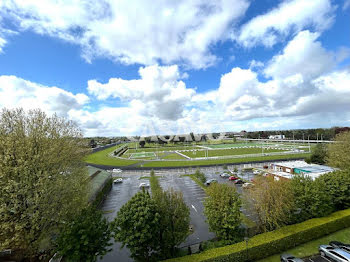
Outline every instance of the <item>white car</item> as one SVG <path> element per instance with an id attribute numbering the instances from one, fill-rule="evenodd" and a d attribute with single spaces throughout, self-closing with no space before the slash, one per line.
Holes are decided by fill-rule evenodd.
<path id="1" fill-rule="evenodd" d="M 254 185 L 251 183 L 244 183 L 242 186 L 242 188 L 247 189 L 252 187 Z"/>
<path id="2" fill-rule="evenodd" d="M 139 186 L 140 189 L 145 188 L 149 188 L 150 186 L 150 184 L 146 183 L 141 183 Z"/>
<path id="3" fill-rule="evenodd" d="M 258 175 L 256 174 L 260 174 L 261 171 L 257 170 L 255 170 L 254 169 L 253 174 Z"/>
<path id="4" fill-rule="evenodd" d="M 123 171 L 120 169 L 113 169 L 112 172 L 115 173 L 121 173 Z"/>
<path id="5" fill-rule="evenodd" d="M 324 257 L 332 259 L 333 261 L 342 262 L 350 262 L 350 253 L 349 253 L 342 249 L 333 247 L 329 245 L 321 245 L 319 248 L 320 253 L 322 257 Z"/>
<path id="6" fill-rule="evenodd" d="M 227 173 L 224 173 L 220 174 L 220 177 L 225 178 L 227 178 L 231 176 L 231 175 Z"/>
<path id="7" fill-rule="evenodd" d="M 123 181 L 123 179 L 122 178 L 118 178 L 113 181 L 115 183 L 122 183 Z"/>

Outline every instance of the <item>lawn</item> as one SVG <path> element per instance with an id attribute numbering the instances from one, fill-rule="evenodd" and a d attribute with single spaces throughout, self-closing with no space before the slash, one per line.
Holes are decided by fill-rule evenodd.
<path id="1" fill-rule="evenodd" d="M 303 153 L 305 154 L 295 154 L 281 155 L 267 156 L 255 157 L 233 158 L 224 159 L 208 160 L 197 160 L 189 161 L 191 160 L 183 161 L 154 161 L 143 164 L 143 167 L 165 167 L 188 166 L 194 166 L 209 165 L 239 163 L 253 162 L 257 162 L 269 160 L 279 160 L 296 159 L 300 158 L 301 159 L 306 157 L 310 155 L 308 154 Z"/>
<path id="2" fill-rule="evenodd" d="M 345 228 L 347 229 L 344 229 L 324 237 L 314 240 L 298 246 L 292 249 L 286 251 L 283 253 L 288 253 L 301 258 L 313 255 L 318 253 L 318 247 L 323 244 L 327 244 L 331 241 L 335 241 L 333 240 L 339 241 L 345 243 L 350 243 L 350 228 Z M 258 261 L 259 262 L 278 262 L 281 260 L 280 259 L 279 255 L 275 255 Z"/>
<path id="3" fill-rule="evenodd" d="M 177 160 L 184 160 L 186 159 L 182 156 L 176 153 L 171 153 L 173 154 L 170 154 L 166 156 L 162 157 L 162 159 Z"/>
<path id="4" fill-rule="evenodd" d="M 221 164 L 236 163 L 249 162 L 253 162 L 269 160 L 274 160 L 298 158 L 303 158 L 309 156 L 309 154 L 291 154 L 287 155 L 263 156 L 258 157 L 230 158 L 225 159 L 205 160 L 195 160 L 191 161 L 187 160 L 181 161 L 170 161 L 181 157 L 177 155 L 170 155 L 165 158 L 171 160 L 169 161 L 164 160 L 162 161 L 151 161 L 143 163 L 143 167 L 168 167 L 191 166 L 212 165 Z M 85 158 L 85 162 L 93 164 L 97 164 L 111 166 L 126 166 L 138 163 L 141 161 L 137 160 L 122 159 L 110 156 L 108 155 L 121 145 L 119 145 L 89 155 Z"/>
<path id="5" fill-rule="evenodd" d="M 85 157 L 85 162 L 95 164 L 105 165 L 118 166 L 125 166 L 137 163 L 139 161 L 121 159 L 109 156 L 110 152 L 111 153 L 119 147 L 123 145 L 122 144 L 114 147 L 109 148 L 89 155 Z"/>
<path id="6" fill-rule="evenodd" d="M 228 156 L 235 155 L 256 154 L 261 154 L 263 149 L 259 148 L 236 148 L 234 149 L 227 149 L 211 150 L 207 150 L 208 154 L 209 157 L 218 156 Z M 181 153 L 190 157 L 193 158 L 205 157 L 205 154 L 206 150 L 199 150 L 195 151 L 181 152 Z M 278 149 L 264 149 L 264 153 L 280 152 L 284 152 L 286 150 Z"/>

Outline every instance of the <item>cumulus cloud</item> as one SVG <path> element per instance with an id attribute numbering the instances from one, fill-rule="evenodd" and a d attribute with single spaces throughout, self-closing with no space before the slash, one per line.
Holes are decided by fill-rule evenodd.
<path id="1" fill-rule="evenodd" d="M 74 94 L 57 87 L 48 87 L 14 76 L 1 75 L 0 78 L 0 108 L 5 107 L 9 108 L 20 107 L 27 109 L 41 108 L 49 113 L 53 113 L 55 112 L 62 116 L 67 116 L 67 113 L 72 109 L 82 109 L 85 104 L 90 100 L 85 94 Z"/>
<path id="2" fill-rule="evenodd" d="M 195 93 L 195 89 L 186 88 L 185 84 L 180 78 L 181 75 L 177 66 L 164 66 L 152 65 L 154 66 L 142 67 L 139 69 L 140 79 L 128 80 L 124 80 L 120 78 L 111 78 L 108 83 L 104 84 L 94 80 L 88 81 L 88 92 L 101 100 L 109 98 L 117 98 L 124 102 L 127 102 L 135 111 L 148 116 L 156 116 L 161 119 L 174 120 L 181 118 L 186 105 L 190 102 L 192 97 Z"/>
<path id="3" fill-rule="evenodd" d="M 136 63 L 148 65 L 160 62 L 170 64 L 175 62 L 182 63 L 195 68 L 201 68 L 209 66 L 216 62 L 217 58 L 210 50 L 210 46 L 220 41 L 228 38 L 228 32 L 231 28 L 245 13 L 249 5 L 248 0 L 224 0 L 216 1 L 202 0 L 188 1 L 184 0 L 178 1 L 165 1 L 161 0 L 149 1 L 134 1 L 132 5 L 128 0 L 114 1 L 110 0 L 94 1 L 90 0 L 84 1 L 75 1 L 65 0 L 61 1 L 47 0 L 38 1 L 34 0 L 3 0 L 0 15 L 12 19 L 20 30 L 31 30 L 37 33 L 58 37 L 67 41 L 81 45 L 83 57 L 89 62 L 96 56 L 107 57 L 126 64 L 132 64 Z"/>
<path id="4" fill-rule="evenodd" d="M 233 35 L 232 38 L 241 44 L 246 47 L 252 47 L 258 45 L 263 45 L 269 47 L 271 47 L 282 40 L 291 33 L 296 33 L 308 27 L 311 27 L 320 32 L 329 28 L 333 24 L 335 7 L 332 5 L 331 0 L 314 0 L 310 1 L 300 0 L 287 0 L 289 1 L 284 1 L 277 7 L 264 14 L 255 17 L 242 26 L 238 35 Z"/>

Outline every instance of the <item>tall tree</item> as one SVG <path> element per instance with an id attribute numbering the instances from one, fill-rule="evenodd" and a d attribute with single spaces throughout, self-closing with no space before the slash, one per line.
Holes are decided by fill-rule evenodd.
<path id="1" fill-rule="evenodd" d="M 0 249 L 12 249 L 22 254 L 27 258 L 35 259 L 43 243 L 50 243 L 50 239 L 64 223 L 79 213 L 88 203 L 88 175 L 82 159 L 87 151 L 86 143 L 82 139 L 82 134 L 75 124 L 57 116 L 50 117 L 39 110 L 33 110 L 26 113 L 23 109 L 9 110 L 3 109 L 0 116 Z"/>
<path id="2" fill-rule="evenodd" d="M 97 210 L 93 207 L 85 209 L 75 218 L 64 226 L 60 233 L 58 238 L 56 241 L 58 254 L 64 257 L 65 261 L 81 261 L 92 262 L 96 261 L 98 257 L 102 258 L 109 251 L 108 247 L 112 245 L 110 241 L 112 234 L 110 225 L 106 218 L 103 218 L 101 211 Z"/>
<path id="3" fill-rule="evenodd" d="M 331 196 L 326 190 L 326 185 L 323 180 L 317 179 L 314 182 L 309 176 L 295 175 L 291 181 L 292 190 L 293 194 L 293 198 L 295 202 L 295 206 L 299 211 L 293 219 L 295 222 L 299 222 L 316 217 L 321 217 L 330 214 L 333 210 L 334 205 L 333 205 Z"/>
<path id="4" fill-rule="evenodd" d="M 326 159 L 328 151 L 327 149 L 328 149 L 326 144 L 318 143 L 320 144 L 317 144 L 312 153 L 310 157 L 310 162 L 318 164 L 324 164 L 326 163 Z"/>
<path id="5" fill-rule="evenodd" d="M 347 131 L 340 133 L 336 136 L 335 143 L 330 144 L 328 148 L 328 156 L 327 163 L 332 166 L 343 169 L 350 169 L 350 131 Z"/>
<path id="6" fill-rule="evenodd" d="M 136 194 L 120 209 L 113 223 L 113 229 L 115 233 L 115 240 L 120 242 L 128 247 L 131 253 L 131 257 L 140 261 L 154 261 L 155 255 L 159 250 L 159 238 L 158 238 L 160 230 L 159 229 L 160 216 L 157 211 L 157 207 L 155 201 L 150 196 L 148 192 L 143 191 Z"/>
<path id="7" fill-rule="evenodd" d="M 249 189 L 248 193 L 253 200 L 253 206 L 259 219 L 261 229 L 265 231 L 273 230 L 289 223 L 290 222 L 292 213 L 294 209 L 293 193 L 290 185 L 290 181 L 286 180 L 276 180 L 272 177 L 259 177 L 255 179 L 254 187 Z"/>
<path id="8" fill-rule="evenodd" d="M 241 223 L 241 213 L 240 209 L 241 205 L 241 201 L 238 193 L 236 192 L 235 187 L 230 186 L 226 184 L 222 184 L 214 183 L 207 190 L 208 198 L 205 199 L 204 205 L 205 209 L 204 212 L 207 218 L 210 230 L 215 233 L 217 237 L 224 240 L 231 241 L 237 241 L 240 236 L 239 227 Z"/>
<path id="9" fill-rule="evenodd" d="M 184 241 L 187 236 L 189 231 L 190 213 L 189 209 L 186 205 L 184 201 L 182 193 L 175 191 L 171 188 L 167 191 L 163 191 L 160 186 L 158 179 L 154 174 L 153 169 L 151 173 L 150 183 L 152 192 L 152 197 L 155 201 L 159 215 L 160 215 L 159 228 L 160 257 L 163 259 L 168 258 L 174 255 L 175 247 Z"/>

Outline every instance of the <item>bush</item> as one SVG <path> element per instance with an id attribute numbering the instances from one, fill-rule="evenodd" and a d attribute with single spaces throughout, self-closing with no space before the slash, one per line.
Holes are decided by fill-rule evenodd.
<path id="1" fill-rule="evenodd" d="M 202 174 L 199 169 L 197 169 L 194 175 L 194 176 L 198 179 L 204 184 L 206 182 L 206 178 L 203 172 Z"/>
<path id="2" fill-rule="evenodd" d="M 99 192 L 98 193 L 92 203 L 93 206 L 98 207 L 102 202 L 107 194 L 108 193 L 109 193 L 112 187 L 113 183 L 113 179 L 111 178 L 109 178 L 107 182 L 105 184 L 102 190 Z"/>
<path id="3" fill-rule="evenodd" d="M 207 262 L 212 261 L 218 262 L 231 261 L 240 262 L 251 261 L 255 261 L 286 250 L 296 246 L 332 233 L 344 228 L 350 227 L 350 209 L 349 209 L 333 213 L 327 217 L 310 219 L 301 223 L 284 227 L 277 230 L 257 235 L 250 239 L 248 243 L 248 250 L 245 242 L 240 242 L 236 244 L 209 250 L 202 253 L 166 261 L 170 262 L 172 261 L 181 262 L 198 262 L 203 261 Z"/>

